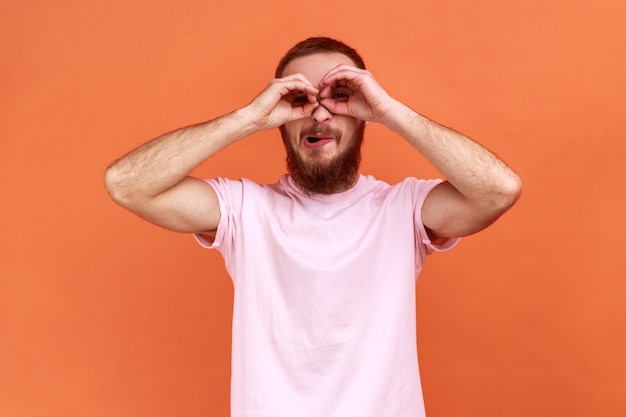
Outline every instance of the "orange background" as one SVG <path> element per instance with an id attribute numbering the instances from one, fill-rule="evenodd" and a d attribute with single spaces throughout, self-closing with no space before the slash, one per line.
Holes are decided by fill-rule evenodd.
<path id="1" fill-rule="evenodd" d="M 156 228 L 115 206 L 101 185 L 104 167 L 128 150 L 167 130 L 212 118 L 248 103 L 270 80 L 277 60 L 287 48 L 304 37 L 321 34 L 341 38 L 361 51 L 372 72 L 391 94 L 427 116 L 462 131 L 493 150 L 522 175 L 525 193 L 514 209 L 484 233 L 465 239 L 453 252 L 431 256 L 418 283 L 418 339 L 428 417 L 472 416 L 626 416 L 626 265 L 625 176 L 626 4 L 623 0 L 429 1 L 389 0 L 292 2 L 282 1 L 69 1 L 1 0 L 0 5 L 0 341 L 0 417 L 145 416 L 228 416 L 230 331 L 232 288 L 219 253 L 201 249 L 190 237 Z M 250 177 L 262 182 L 275 180 L 284 170 L 283 148 L 276 131 L 261 133 L 233 145 L 198 170 L 197 176 Z M 409 175 L 431 177 L 438 174 L 400 138 L 373 124 L 366 133 L 363 171 L 392 182 Z"/>

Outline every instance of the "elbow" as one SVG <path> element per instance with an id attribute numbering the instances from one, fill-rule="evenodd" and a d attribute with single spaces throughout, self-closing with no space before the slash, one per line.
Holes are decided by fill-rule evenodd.
<path id="1" fill-rule="evenodd" d="M 129 198 L 129 194 L 126 187 L 127 181 L 119 170 L 114 164 L 106 169 L 103 180 L 105 188 L 112 200 L 123 207 L 127 207 L 130 205 Z"/>
<path id="2" fill-rule="evenodd" d="M 497 193 L 498 197 L 496 205 L 497 205 L 497 210 L 501 214 L 511 208 L 520 197 L 522 192 L 522 182 L 520 176 L 512 172 L 500 185 Z"/>
<path id="3" fill-rule="evenodd" d="M 512 177 L 509 182 L 507 190 L 512 202 L 511 201 L 511 205 L 515 203 L 520 197 L 522 192 L 522 187 L 523 189 L 521 178 L 516 174 L 512 172 Z"/>
<path id="4" fill-rule="evenodd" d="M 464 231 L 461 235 L 467 235 L 472 234 L 489 226 L 499 218 L 513 206 L 520 197 L 522 192 L 522 184 L 520 178 L 514 174 L 510 178 L 501 182 L 490 191 L 488 195 L 484 195 L 479 204 L 475 207 L 476 219 L 481 219 L 475 224 L 473 224 L 471 229 Z"/>

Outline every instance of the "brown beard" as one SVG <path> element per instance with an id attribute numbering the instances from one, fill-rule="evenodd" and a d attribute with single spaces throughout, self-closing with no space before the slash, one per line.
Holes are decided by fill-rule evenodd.
<path id="1" fill-rule="evenodd" d="M 284 126 L 279 127 L 287 153 L 287 169 L 294 181 L 302 191 L 309 195 L 322 194 L 332 194 L 344 191 L 352 187 L 358 177 L 361 158 L 361 145 L 363 140 L 365 123 L 361 123 L 352 134 L 352 137 L 340 138 L 341 134 L 320 126 L 313 126 L 302 134 L 313 134 L 317 132 L 326 133 L 332 133 L 339 139 L 348 141 L 350 146 L 329 161 L 313 162 L 307 162 L 302 159 L 289 140 Z"/>

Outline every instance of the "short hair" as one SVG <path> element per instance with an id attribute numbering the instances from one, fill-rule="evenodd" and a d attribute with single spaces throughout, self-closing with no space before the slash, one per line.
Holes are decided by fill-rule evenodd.
<path id="1" fill-rule="evenodd" d="M 282 77 L 285 67 L 292 61 L 297 58 L 319 53 L 339 53 L 344 55 L 351 59 L 358 68 L 365 69 L 365 64 L 362 58 L 355 49 L 338 40 L 327 37 L 311 37 L 300 42 L 293 46 L 280 60 L 275 73 L 276 78 Z"/>

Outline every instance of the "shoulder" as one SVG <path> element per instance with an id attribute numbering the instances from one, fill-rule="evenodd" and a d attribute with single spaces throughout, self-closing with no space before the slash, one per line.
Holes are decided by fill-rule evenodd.
<path id="1" fill-rule="evenodd" d="M 243 193 L 244 191 L 249 193 L 256 192 L 262 192 L 269 193 L 280 192 L 280 190 L 284 188 L 281 184 L 282 180 L 273 184 L 262 184 L 247 178 L 233 179 L 217 177 L 216 178 L 206 179 L 204 180 L 215 189 L 218 194 L 222 191 L 232 193 Z"/>
<path id="2" fill-rule="evenodd" d="M 282 178 L 274 184 L 265 184 L 257 182 L 247 178 L 235 179 L 231 179 L 218 177 L 206 180 L 214 189 L 218 197 L 224 212 L 239 212 L 247 207 L 252 210 L 259 210 L 264 206 L 273 206 L 284 200 L 287 200 L 289 192 Z"/>
<path id="3" fill-rule="evenodd" d="M 438 179 L 422 179 L 414 177 L 407 177 L 401 182 L 395 185 L 401 188 L 407 188 L 416 191 L 428 191 L 430 190 L 442 182 L 444 180 Z"/>
<path id="4" fill-rule="evenodd" d="M 371 176 L 365 176 L 364 187 L 368 187 L 368 191 L 378 194 L 383 194 L 389 196 L 403 196 L 415 199 L 424 199 L 433 188 L 440 184 L 444 180 L 438 179 L 421 179 L 414 177 L 408 177 L 399 182 L 392 184 L 377 179 Z"/>

